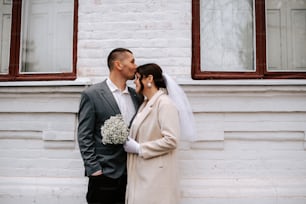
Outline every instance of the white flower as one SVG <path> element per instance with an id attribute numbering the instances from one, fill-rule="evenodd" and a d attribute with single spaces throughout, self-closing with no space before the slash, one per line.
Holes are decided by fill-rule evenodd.
<path id="1" fill-rule="evenodd" d="M 108 120 L 106 120 L 104 124 L 101 128 L 102 142 L 104 144 L 124 144 L 126 141 L 128 137 L 129 133 L 129 129 L 125 122 L 124 122 L 123 118 L 121 114 L 119 114 L 115 116 L 111 116 Z"/>

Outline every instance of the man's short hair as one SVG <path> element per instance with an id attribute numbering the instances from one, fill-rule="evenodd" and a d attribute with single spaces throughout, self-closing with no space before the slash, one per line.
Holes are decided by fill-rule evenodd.
<path id="1" fill-rule="evenodd" d="M 108 56 L 107 61 L 107 63 L 109 70 L 112 70 L 113 66 L 113 62 L 121 58 L 119 57 L 122 57 L 122 54 L 128 52 L 132 54 L 133 54 L 132 51 L 128 50 L 130 49 L 122 48 L 115 48 L 117 49 L 113 49 Z"/>

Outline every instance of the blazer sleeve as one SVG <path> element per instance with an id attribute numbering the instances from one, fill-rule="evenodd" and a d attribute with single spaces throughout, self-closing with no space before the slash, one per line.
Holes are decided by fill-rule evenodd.
<path id="1" fill-rule="evenodd" d="M 95 112 L 94 108 L 95 108 L 92 102 L 86 93 L 83 93 L 81 97 L 78 116 L 79 123 L 78 128 L 78 142 L 82 158 L 83 159 L 86 172 L 87 175 L 90 175 L 95 172 L 102 169 L 97 159 L 97 157 L 95 153 L 95 141 L 94 137 L 95 121 Z"/>

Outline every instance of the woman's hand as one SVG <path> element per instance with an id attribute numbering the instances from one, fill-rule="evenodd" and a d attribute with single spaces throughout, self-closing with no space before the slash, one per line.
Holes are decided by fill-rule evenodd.
<path id="1" fill-rule="evenodd" d="M 137 142 L 133 139 L 130 137 L 128 137 L 128 139 L 124 144 L 124 148 L 126 152 L 131 153 L 139 154 L 139 147 L 140 149 L 139 145 L 140 146 L 138 142 Z"/>

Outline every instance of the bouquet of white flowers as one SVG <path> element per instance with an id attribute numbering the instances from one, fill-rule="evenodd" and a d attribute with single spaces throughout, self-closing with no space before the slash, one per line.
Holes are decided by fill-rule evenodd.
<path id="1" fill-rule="evenodd" d="M 129 129 L 125 122 L 124 122 L 123 118 L 121 114 L 119 114 L 115 116 L 111 116 L 108 120 L 106 120 L 104 124 L 101 128 L 102 142 L 104 144 L 124 144 L 126 141 L 128 137 L 129 133 Z"/>

